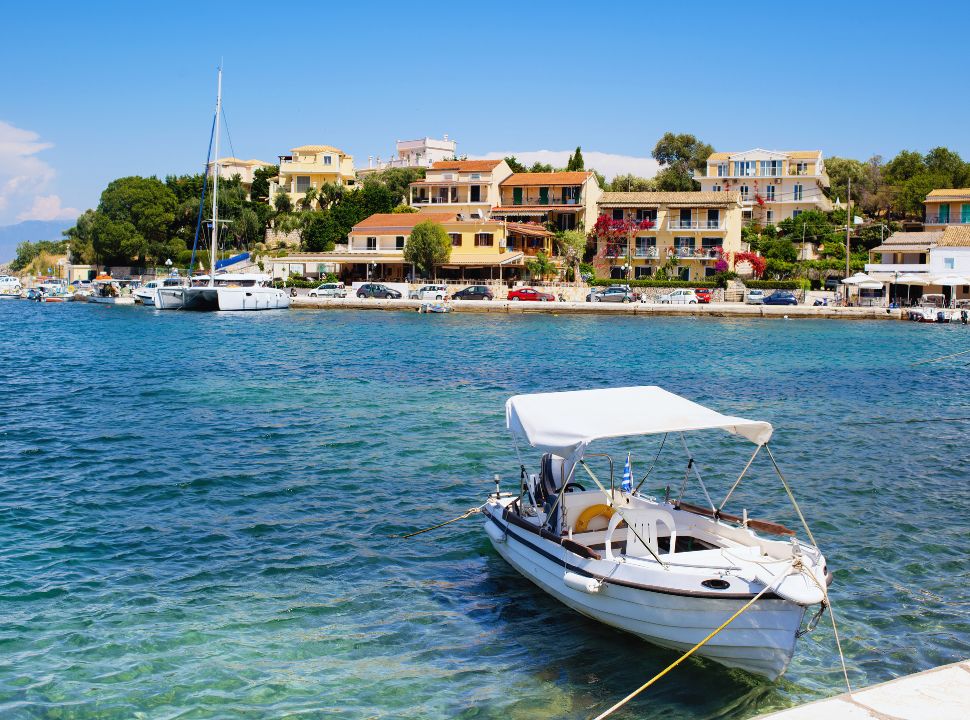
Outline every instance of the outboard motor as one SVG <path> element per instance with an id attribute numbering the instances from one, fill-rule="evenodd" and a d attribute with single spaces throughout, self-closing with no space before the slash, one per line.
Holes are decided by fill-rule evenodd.
<path id="1" fill-rule="evenodd" d="M 961 311 L 960 315 L 961 319 L 961 323 L 966 326 L 970 320 L 970 313 L 967 312 L 969 311 L 965 309 Z"/>
<path id="2" fill-rule="evenodd" d="M 556 502 L 559 491 L 562 485 L 563 458 L 550 453 L 544 453 L 541 460 L 539 481 L 537 485 L 537 501 L 543 504 L 544 509 L 547 514 L 552 513 L 547 519 L 546 524 L 549 528 L 558 534 L 560 523 L 561 509 Z M 553 505 L 557 506 L 553 513 Z"/>
<path id="3" fill-rule="evenodd" d="M 947 321 L 945 312 L 941 310 L 942 311 L 937 311 L 936 316 L 936 323 L 944 323 Z"/>

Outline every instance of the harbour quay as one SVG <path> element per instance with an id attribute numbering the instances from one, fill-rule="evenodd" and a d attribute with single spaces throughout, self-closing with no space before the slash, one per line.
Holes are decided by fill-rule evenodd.
<path id="1" fill-rule="evenodd" d="M 444 305 L 448 312 L 496 314 L 524 314 L 626 316 L 680 316 L 794 319 L 812 319 L 905 320 L 904 310 L 878 307 L 804 306 L 770 306 L 728 302 L 707 304 L 609 303 L 563 302 L 522 302 L 497 300 L 487 301 L 465 301 L 451 301 Z M 357 310 L 420 311 L 428 302 L 416 299 L 337 298 L 319 298 L 299 295 L 291 299 L 291 308 L 330 310 L 350 309 Z"/>

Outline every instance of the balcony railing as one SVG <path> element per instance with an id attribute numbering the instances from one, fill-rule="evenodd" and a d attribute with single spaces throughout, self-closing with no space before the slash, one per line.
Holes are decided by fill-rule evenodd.
<path id="1" fill-rule="evenodd" d="M 668 230 L 724 230 L 724 224 L 719 220 L 704 219 L 702 220 L 692 220 L 670 219 L 668 222 Z"/>
<path id="2" fill-rule="evenodd" d="M 417 197 L 412 199 L 412 204 L 417 205 L 423 205 L 430 204 L 434 205 L 439 204 L 466 204 L 473 201 L 465 201 L 458 198 L 446 198 L 434 196 L 430 197 Z"/>
<path id="3" fill-rule="evenodd" d="M 925 222 L 927 224 L 970 224 L 970 216 L 938 215 L 927 215 Z"/>
<path id="4" fill-rule="evenodd" d="M 659 257 L 659 251 L 657 247 L 653 246 L 646 247 L 638 247 L 635 251 L 634 257 L 639 258 L 655 259 Z"/>
<path id="5" fill-rule="evenodd" d="M 673 249 L 677 258 L 686 259 L 716 259 L 718 254 L 716 250 L 711 248 L 695 248 L 688 246 L 680 246 Z"/>
<path id="6" fill-rule="evenodd" d="M 503 205 L 516 206 L 537 206 L 560 205 L 579 205 L 580 201 L 575 198 L 568 198 L 564 200 L 560 197 L 549 197 L 544 199 L 539 197 L 526 197 L 519 200 L 512 198 L 510 202 L 503 201 Z"/>

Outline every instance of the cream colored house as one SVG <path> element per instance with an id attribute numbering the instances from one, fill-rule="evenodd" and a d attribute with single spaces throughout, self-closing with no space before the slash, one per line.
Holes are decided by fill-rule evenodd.
<path id="1" fill-rule="evenodd" d="M 653 277 L 662 265 L 673 270 L 667 274 L 686 280 L 702 280 L 715 274 L 717 259 L 723 258 L 733 266 L 733 253 L 741 252 L 742 205 L 740 192 L 699 191 L 694 192 L 603 192 L 598 203 L 599 213 L 612 220 L 626 221 L 631 230 L 621 238 L 612 240 L 597 239 L 596 262 L 600 270 L 616 279 Z"/>
<path id="2" fill-rule="evenodd" d="M 246 191 L 247 200 L 249 198 L 255 170 L 262 167 L 272 167 L 272 163 L 255 159 L 244 160 L 233 157 L 227 157 L 208 164 L 207 171 L 211 178 L 216 165 L 219 169 L 219 177 L 223 179 L 231 179 L 238 174 L 242 185 Z"/>
<path id="3" fill-rule="evenodd" d="M 435 162 L 443 161 L 456 157 L 457 151 L 457 142 L 450 139 L 446 133 L 442 139 L 431 138 L 427 137 L 414 140 L 397 140 L 395 148 L 395 154 L 386 160 L 379 157 L 368 156 L 368 167 L 357 170 L 359 176 L 392 168 L 432 167 Z"/>
<path id="4" fill-rule="evenodd" d="M 970 187 L 961 189 L 939 189 L 931 191 L 924 202 L 925 208 L 925 221 L 924 226 L 926 230 L 942 230 L 952 225 L 970 225 Z"/>
<path id="5" fill-rule="evenodd" d="M 823 192 L 830 186 L 821 151 L 775 151 L 756 149 L 742 152 L 715 152 L 708 158 L 705 177 L 694 177 L 701 185 L 701 190 L 711 192 L 741 192 L 742 220 L 764 226 L 775 224 L 808 210 L 830 211 L 833 205 Z"/>
<path id="6" fill-rule="evenodd" d="M 587 171 L 571 171 L 547 173 L 513 173 L 500 183 L 501 205 L 492 209 L 492 215 L 514 221 L 550 224 L 560 230 L 578 229 L 588 231 L 595 222 L 597 215 L 597 203 L 603 193 L 593 172 Z"/>
<path id="7" fill-rule="evenodd" d="M 347 244 L 337 246 L 333 252 L 325 253 L 294 255 L 292 262 L 285 258 L 274 262 L 300 263 L 310 271 L 335 272 L 346 282 L 365 280 L 401 282 L 412 273 L 412 269 L 404 260 L 404 248 L 416 224 L 430 220 L 442 225 L 450 237 L 452 247 L 449 261 L 436 270 L 437 278 L 500 279 L 521 276 L 527 252 L 523 250 L 510 250 L 508 246 L 509 228 L 500 220 L 460 217 L 458 212 L 450 210 L 443 212 L 394 213 L 374 214 L 355 225 L 349 234 Z M 544 241 L 551 247 L 551 234 L 545 233 Z"/>
<path id="8" fill-rule="evenodd" d="M 487 217 L 491 209 L 500 203 L 500 184 L 513 173 L 504 160 L 462 160 L 458 161 L 435 161 L 427 171 L 424 179 L 411 183 L 409 201 L 410 205 L 422 211 L 438 212 L 446 210 L 471 216 Z"/>
<path id="9" fill-rule="evenodd" d="M 294 203 L 298 202 L 310 188 L 318 189 L 326 183 L 334 183 L 344 186 L 355 186 L 356 180 L 353 158 L 339 149 L 328 145 L 305 145 L 291 149 L 291 155 L 279 155 L 279 175 L 276 181 L 270 183 L 270 200 L 278 192 L 287 192 Z"/>

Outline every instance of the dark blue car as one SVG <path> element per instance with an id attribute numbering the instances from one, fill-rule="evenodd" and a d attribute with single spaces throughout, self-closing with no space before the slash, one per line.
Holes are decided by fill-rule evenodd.
<path id="1" fill-rule="evenodd" d="M 792 292 L 778 290 L 764 298 L 763 303 L 765 305 L 797 305 L 798 301 L 796 297 Z"/>

